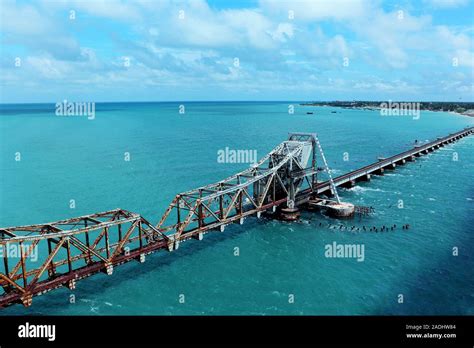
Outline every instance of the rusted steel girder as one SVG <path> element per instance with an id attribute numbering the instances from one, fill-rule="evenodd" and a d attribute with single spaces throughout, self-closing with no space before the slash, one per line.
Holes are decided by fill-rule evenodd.
<path id="1" fill-rule="evenodd" d="M 139 215 L 122 209 L 117 209 L 109 211 L 38 225 L 33 225 L 5 228 L 0 229 L 0 249 L 2 250 L 3 266 L 0 270 L 0 285 L 4 292 L 0 296 L 0 308 L 20 301 L 26 306 L 31 305 L 32 297 L 60 286 L 75 287 L 75 281 L 101 271 L 112 274 L 114 265 L 120 264 L 138 258 L 143 261 L 145 255 L 159 249 L 166 249 L 169 238 L 157 229 L 145 219 Z M 37 254 L 35 259 L 31 258 L 35 249 Z M 12 259 L 19 259 L 12 263 Z M 12 257 L 12 251 L 16 251 Z"/>

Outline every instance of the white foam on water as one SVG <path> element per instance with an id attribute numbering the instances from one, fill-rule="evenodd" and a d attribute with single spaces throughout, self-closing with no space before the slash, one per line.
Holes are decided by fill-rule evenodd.
<path id="1" fill-rule="evenodd" d="M 384 176 L 392 177 L 403 176 L 402 174 L 396 173 L 390 174 L 384 173 Z"/>
<path id="2" fill-rule="evenodd" d="M 378 188 L 377 189 L 366 187 L 359 186 L 355 186 L 355 187 L 347 189 L 348 191 L 353 192 L 357 194 L 359 193 L 370 192 L 387 192 Z"/>
<path id="3" fill-rule="evenodd" d="M 428 198 L 429 201 L 436 201 L 436 199 L 434 198 Z"/>
<path id="4" fill-rule="evenodd" d="M 86 299 L 80 299 L 81 302 L 90 303 L 96 302 L 94 300 Z"/>
<path id="5" fill-rule="evenodd" d="M 466 200 L 471 201 L 474 199 L 467 197 Z"/>

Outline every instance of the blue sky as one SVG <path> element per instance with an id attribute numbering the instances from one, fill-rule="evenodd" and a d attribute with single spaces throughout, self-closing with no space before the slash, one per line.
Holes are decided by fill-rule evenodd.
<path id="1" fill-rule="evenodd" d="M 380 1 L 376 0 L 303 0 L 299 1 L 269 0 L 250 1 L 196 0 L 182 1 L 152 0 L 82 0 L 23 1 L 1 0 L 0 30 L 1 49 L 0 70 L 0 99 L 1 103 L 76 101 L 180 101 L 203 100 L 412 100 L 474 101 L 474 2 L 467 0 Z"/>

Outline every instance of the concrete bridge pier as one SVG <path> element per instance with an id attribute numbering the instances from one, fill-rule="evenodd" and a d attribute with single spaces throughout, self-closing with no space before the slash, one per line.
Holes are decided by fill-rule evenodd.
<path id="1" fill-rule="evenodd" d="M 33 295 L 30 293 L 24 293 L 22 297 L 21 296 L 21 301 L 24 307 L 30 307 L 32 304 L 32 299 Z"/>
<path id="2" fill-rule="evenodd" d="M 327 209 L 329 215 L 338 218 L 345 218 L 352 217 L 354 213 L 355 209 L 355 207 L 352 203 L 340 202 L 342 203 L 337 203 L 327 206 L 328 211 Z"/>
<path id="3" fill-rule="evenodd" d="M 66 285 L 70 290 L 74 290 L 76 287 L 76 280 L 74 279 L 72 279 L 68 281 Z"/>
<path id="4" fill-rule="evenodd" d="M 167 248 L 169 252 L 172 252 L 174 249 L 174 242 L 171 237 L 169 241 L 168 240 Z"/>
<path id="5" fill-rule="evenodd" d="M 280 217 L 282 220 L 289 221 L 294 221 L 298 220 L 300 216 L 300 212 L 298 208 L 294 207 L 295 208 L 282 208 L 280 211 Z"/>
<path id="6" fill-rule="evenodd" d="M 380 169 L 374 171 L 374 174 L 383 176 L 384 174 L 384 168 L 380 168 Z"/>
<path id="7" fill-rule="evenodd" d="M 355 186 L 356 185 L 356 181 L 354 180 L 350 180 L 348 181 L 342 185 L 340 185 L 346 188 L 351 188 Z"/>
<path id="8" fill-rule="evenodd" d="M 204 233 L 202 232 L 200 232 L 198 233 L 192 237 L 200 241 L 203 240 L 204 236 Z"/>
<path id="9" fill-rule="evenodd" d="M 321 192 L 325 195 L 329 198 L 330 198 L 334 197 L 334 193 L 332 189 L 333 188 L 328 188 L 330 189 L 325 190 L 327 191 Z"/>

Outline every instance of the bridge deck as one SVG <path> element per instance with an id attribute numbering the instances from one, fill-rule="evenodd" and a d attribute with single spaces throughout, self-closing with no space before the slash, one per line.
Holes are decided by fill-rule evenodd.
<path id="1" fill-rule="evenodd" d="M 464 137 L 474 134 L 474 126 L 463 130 L 421 145 L 414 148 L 395 155 L 355 170 L 334 178 L 333 181 L 336 186 L 342 186 L 352 181 L 356 181 L 360 180 L 368 175 L 380 173 L 380 169 L 393 168 L 398 164 L 403 164 L 403 161 L 410 161 L 417 157 L 428 153 Z M 326 181 L 318 184 L 316 188 L 316 193 L 319 194 L 330 192 L 330 185 L 328 181 Z M 307 194 L 308 190 L 305 191 Z"/>

